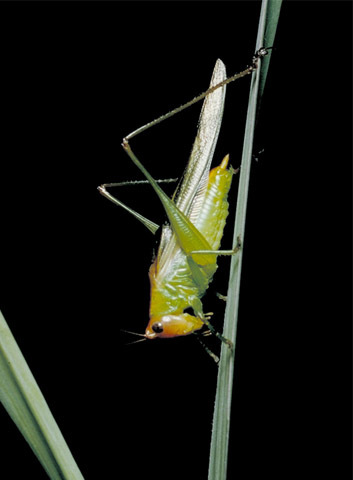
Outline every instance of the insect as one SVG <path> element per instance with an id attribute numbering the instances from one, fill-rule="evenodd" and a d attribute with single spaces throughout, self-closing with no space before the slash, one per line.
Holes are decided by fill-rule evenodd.
<path id="1" fill-rule="evenodd" d="M 267 54 L 267 49 L 262 48 L 256 53 L 250 66 L 242 72 L 227 79 L 225 67 L 221 60 L 217 60 L 208 90 L 194 99 L 136 130 L 123 139 L 122 145 L 132 161 L 141 171 L 158 196 L 170 223 L 162 227 L 160 245 L 156 256 L 149 270 L 149 276 L 151 289 L 150 318 L 143 339 L 168 338 L 188 335 L 197 332 L 206 325 L 208 329 L 231 347 L 231 342 L 215 331 L 210 322 L 210 314 L 204 313 L 201 299 L 205 293 L 217 269 L 217 255 L 233 255 L 240 249 L 240 240 L 234 248 L 229 250 L 219 250 L 228 211 L 227 197 L 235 171 L 228 167 L 229 159 L 228 155 L 221 161 L 220 165 L 210 170 L 212 160 L 222 120 L 225 96 L 226 84 L 250 73 L 258 68 L 259 59 Z M 204 98 L 199 122 L 198 130 L 187 166 L 182 179 L 171 200 L 165 193 L 158 183 L 149 173 L 131 150 L 129 140 L 140 133 Z M 101 185 L 98 189 L 100 193 L 111 201 L 127 210 L 148 228 L 154 234 L 159 226 L 130 208 L 111 195 L 107 189 L 122 184 L 111 183 Z"/>

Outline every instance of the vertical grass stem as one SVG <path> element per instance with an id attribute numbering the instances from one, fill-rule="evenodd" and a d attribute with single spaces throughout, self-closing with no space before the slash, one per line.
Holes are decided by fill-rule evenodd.
<path id="1" fill-rule="evenodd" d="M 241 239 L 242 247 L 238 253 L 232 258 L 227 297 L 228 297 L 226 309 L 223 335 L 232 341 L 234 346 L 233 350 L 222 344 L 213 421 L 208 480 L 226 480 L 227 476 L 228 452 L 231 408 L 234 368 L 234 359 L 238 318 L 238 312 L 241 272 L 244 243 L 245 223 L 253 145 L 258 103 L 263 92 L 270 58 L 270 54 L 261 60 L 261 67 L 253 73 L 251 82 L 242 156 L 233 243 L 237 244 L 237 238 Z M 263 0 L 261 8 L 255 52 L 262 47 L 273 45 L 282 0 Z"/>

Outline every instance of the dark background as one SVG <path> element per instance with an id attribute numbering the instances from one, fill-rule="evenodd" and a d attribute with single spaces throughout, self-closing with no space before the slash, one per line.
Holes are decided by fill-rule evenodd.
<path id="1" fill-rule="evenodd" d="M 158 240 L 127 214 L 101 197 L 95 188 L 101 183 L 142 178 L 119 146 L 124 135 L 206 89 L 216 58 L 222 58 L 230 75 L 245 68 L 254 52 L 260 2 L 127 3 L 50 3 L 1 5 L 2 136 L 1 147 L 1 185 L 5 211 L 2 215 L 2 311 L 62 431 L 86 480 L 105 477 L 206 479 L 217 368 L 193 338 L 125 345 L 131 340 L 121 329 L 143 332 L 148 320 L 149 287 L 147 273 Z M 349 316 L 351 221 L 351 2 L 296 2 L 284 1 L 262 107 L 255 152 L 265 149 L 252 166 L 244 253 L 232 417 L 229 477 L 241 480 L 269 476 L 273 479 L 330 477 L 344 479 L 348 473 L 350 406 L 349 372 L 350 320 Z M 141 135 L 133 144 L 137 155 L 158 179 L 182 174 L 196 131 L 200 105 Z M 240 163 L 250 77 L 228 87 L 224 119 L 214 161 L 230 152 L 233 167 Z M 1 408 L 1 479 L 48 478 L 5 412 Z M 164 221 L 162 209 L 149 187 L 117 190 L 116 195 L 157 222 Z M 224 258 L 204 303 L 205 311 L 216 310 L 219 327 L 224 306 L 213 293 L 225 292 L 229 262 Z M 231 218 L 222 246 L 231 246 Z M 234 209 L 237 180 L 230 200 Z"/>

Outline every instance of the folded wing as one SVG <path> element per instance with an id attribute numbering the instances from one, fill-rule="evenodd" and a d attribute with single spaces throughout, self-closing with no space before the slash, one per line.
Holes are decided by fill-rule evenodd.
<path id="1" fill-rule="evenodd" d="M 197 133 L 191 153 L 183 178 L 174 195 L 174 201 L 178 208 L 195 224 L 202 207 L 207 187 L 210 168 L 219 133 L 222 120 L 225 97 L 226 87 L 223 86 L 206 96 L 204 101 L 199 120 Z M 172 268 L 173 263 L 182 252 L 178 243 L 176 236 L 169 225 L 163 226 L 160 245 L 157 257 L 157 266 L 158 273 L 162 276 L 166 274 L 167 269 Z M 216 63 L 210 83 L 210 87 L 216 85 L 226 78 L 226 72 L 225 67 L 222 61 L 218 59 Z"/>

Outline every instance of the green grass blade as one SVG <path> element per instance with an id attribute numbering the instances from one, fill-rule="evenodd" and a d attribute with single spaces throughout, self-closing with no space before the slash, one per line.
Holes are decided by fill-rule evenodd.
<path id="1" fill-rule="evenodd" d="M 264 27 L 263 44 L 262 46 L 267 47 L 272 47 L 274 44 L 275 36 L 277 28 L 282 2 L 282 0 L 268 0 L 267 3 L 265 23 Z M 268 69 L 273 51 L 272 49 L 268 51 L 268 55 L 263 58 L 262 62 L 259 86 L 258 95 L 258 101 L 257 110 L 258 112 L 264 90 L 267 77 Z M 260 39 L 258 39 L 258 40 L 260 44 Z M 260 28 L 259 33 L 260 35 Z"/>
<path id="2" fill-rule="evenodd" d="M 222 346 L 217 385 L 211 444 L 208 480 L 227 480 L 227 468 L 230 420 L 234 365 L 234 348 L 232 352 L 224 343 Z M 242 160 L 240 174 L 233 244 L 235 245 L 239 236 L 244 247 L 244 239 L 246 212 L 255 126 L 256 122 L 257 106 L 264 89 L 269 63 L 269 55 L 263 59 L 261 68 L 252 75 L 244 140 Z M 228 296 L 223 335 L 236 345 L 237 321 L 242 260 L 242 248 L 239 253 L 232 258 L 228 291 Z M 257 41 L 256 42 L 256 50 L 263 46 L 272 46 L 273 44 L 281 6 L 281 0 L 263 0 L 260 16 Z"/>
<path id="3" fill-rule="evenodd" d="M 36 382 L 10 330 L 1 312 L 0 313 L 0 400 L 16 425 L 27 441 L 49 476 L 53 480 L 84 480 L 60 431 Z"/>

